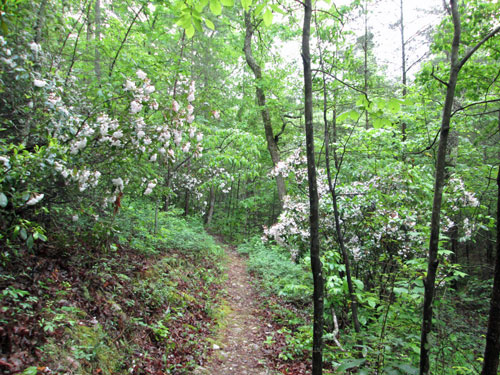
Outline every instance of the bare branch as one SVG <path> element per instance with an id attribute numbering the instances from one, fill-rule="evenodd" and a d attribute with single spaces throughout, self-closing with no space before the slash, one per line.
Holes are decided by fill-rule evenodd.
<path id="1" fill-rule="evenodd" d="M 445 82 L 439 78 L 440 77 L 435 76 L 434 71 L 435 69 L 433 65 L 432 69 L 431 76 L 442 84 L 446 86 L 448 86 L 448 83 Z"/>
<path id="2" fill-rule="evenodd" d="M 424 153 L 424 152 L 429 150 L 433 147 L 436 142 L 441 131 L 441 129 L 439 129 L 436 134 L 432 143 L 428 146 L 422 150 L 417 152 L 411 152 L 408 154 L 412 155 L 416 155 Z"/>
<path id="3" fill-rule="evenodd" d="M 499 26 L 493 30 L 471 49 L 468 52 L 460 61 L 458 65 L 459 69 L 464 65 L 467 61 L 484 43 L 494 36 L 499 32 L 500 32 L 500 26 Z"/>
<path id="4" fill-rule="evenodd" d="M 486 100 L 478 102 L 471 103 L 465 106 L 459 108 L 452 112 L 451 116 L 453 117 L 457 112 L 461 111 L 474 106 L 484 104 L 491 103 L 500 102 L 500 99 L 494 99 L 490 100 Z M 495 111 L 497 111 L 496 109 Z"/>
<path id="5" fill-rule="evenodd" d="M 312 69 L 313 72 L 319 72 L 329 76 L 332 78 L 333 78 L 342 84 L 351 89 L 358 92 L 364 94 L 368 101 L 368 96 L 366 92 L 344 81 L 340 79 L 335 75 L 326 71 L 325 71 L 318 69 Z"/>
<path id="6" fill-rule="evenodd" d="M 129 26 L 127 31 L 118 49 L 110 67 L 109 76 L 110 77 L 111 77 L 113 70 L 114 66 L 121 51 L 126 41 L 131 30 L 137 19 L 142 12 L 145 7 L 147 3 L 146 3 L 142 5 L 142 6 L 139 10 L 135 15 L 132 21 Z"/>

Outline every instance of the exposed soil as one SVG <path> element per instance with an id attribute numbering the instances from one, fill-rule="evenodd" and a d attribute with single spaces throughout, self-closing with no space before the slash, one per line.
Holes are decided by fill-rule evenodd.
<path id="1" fill-rule="evenodd" d="M 272 325 L 266 322 L 259 316 L 257 302 L 258 296 L 250 284 L 250 277 L 247 273 L 245 263 L 232 248 L 227 247 L 226 251 L 228 256 L 227 279 L 225 303 L 224 309 L 225 313 L 213 345 L 213 354 L 206 366 L 198 368 L 194 374 L 231 375 L 263 375 L 280 374 L 267 367 L 267 360 L 263 348 L 263 342 L 266 335 L 271 333 L 273 329 Z"/>

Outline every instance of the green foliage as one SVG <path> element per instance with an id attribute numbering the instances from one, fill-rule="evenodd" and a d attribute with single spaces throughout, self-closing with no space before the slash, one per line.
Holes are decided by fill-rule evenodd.
<path id="1" fill-rule="evenodd" d="M 304 264 L 295 264 L 290 258 L 287 251 L 281 247 L 264 244 L 259 237 L 254 237 L 238 246 L 238 252 L 248 255 L 248 270 L 258 275 L 267 290 L 289 301 L 300 302 L 305 302 L 310 300 L 312 293 L 310 275 Z"/>

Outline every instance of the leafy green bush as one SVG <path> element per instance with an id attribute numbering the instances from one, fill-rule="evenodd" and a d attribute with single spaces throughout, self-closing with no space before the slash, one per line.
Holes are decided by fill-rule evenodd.
<path id="1" fill-rule="evenodd" d="M 238 253 L 249 255 L 248 266 L 249 271 L 258 275 L 261 279 L 263 284 L 267 290 L 291 302 L 307 302 L 311 300 L 312 292 L 312 277 L 306 266 L 305 261 L 300 264 L 294 263 L 290 258 L 288 250 L 282 248 L 274 245 L 264 244 L 259 237 L 253 237 L 238 247 Z"/>
<path id="2" fill-rule="evenodd" d="M 207 254 L 217 256 L 221 254 L 222 250 L 215 242 L 213 238 L 204 231 L 202 221 L 196 217 L 179 217 L 179 210 L 173 209 L 167 212 L 157 210 L 155 226 L 155 208 L 150 201 L 142 200 L 136 201 L 124 204 L 122 210 L 116 219 L 116 224 L 121 230 L 118 237 L 121 243 L 127 243 L 132 247 L 146 253 L 154 254 L 169 249 L 185 250 L 197 254 Z"/>

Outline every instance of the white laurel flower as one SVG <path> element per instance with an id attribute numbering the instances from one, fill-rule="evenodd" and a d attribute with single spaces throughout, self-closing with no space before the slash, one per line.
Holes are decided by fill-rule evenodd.
<path id="1" fill-rule="evenodd" d="M 35 79 L 34 81 L 34 85 L 37 87 L 42 88 L 46 86 L 47 84 L 47 82 L 43 80 L 41 80 Z"/>
<path id="2" fill-rule="evenodd" d="M 138 78 L 143 80 L 146 79 L 147 75 L 145 72 L 140 69 L 138 70 L 137 70 L 136 74 Z"/>
<path id="3" fill-rule="evenodd" d="M 124 91 L 132 91 L 136 89 L 136 86 L 134 82 L 129 80 L 126 80 L 126 83 L 124 85 Z"/>
<path id="4" fill-rule="evenodd" d="M 180 108 L 180 107 L 176 100 L 173 100 L 172 105 L 172 109 L 174 112 L 178 112 Z"/>
<path id="5" fill-rule="evenodd" d="M 134 114 L 140 112 L 142 108 L 142 104 L 135 100 L 131 102 L 130 113 Z"/>
<path id="6" fill-rule="evenodd" d="M 31 206 L 36 204 L 42 200 L 44 196 L 44 194 L 34 194 L 26 203 L 26 205 Z"/>

